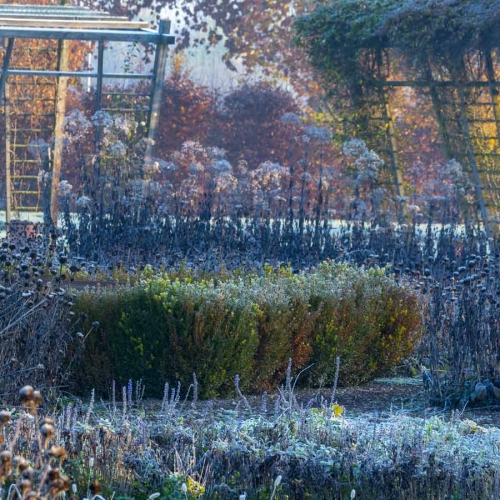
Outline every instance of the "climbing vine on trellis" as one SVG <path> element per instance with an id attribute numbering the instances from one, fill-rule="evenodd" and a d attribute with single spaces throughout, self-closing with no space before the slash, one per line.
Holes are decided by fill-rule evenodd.
<path id="1" fill-rule="evenodd" d="M 311 13 L 298 19 L 296 23 L 297 43 L 306 49 L 310 63 L 320 72 L 324 84 L 332 96 L 348 92 L 353 106 L 354 132 L 373 135 L 385 134 L 395 184 L 400 195 L 404 194 L 397 159 L 396 133 L 390 108 L 391 92 L 398 87 L 414 87 L 422 89 L 430 99 L 448 158 L 457 158 L 472 177 L 476 204 L 485 227 L 489 232 L 488 209 L 498 209 L 500 202 L 500 108 L 497 58 L 500 45 L 500 32 L 496 28 L 500 20 L 500 0 L 338 0 L 328 5 L 322 3 Z M 374 126 L 375 109 L 383 110 L 379 126 Z"/>
<path id="2" fill-rule="evenodd" d="M 329 5 L 322 5 L 313 12 L 298 19 L 296 25 L 298 44 L 306 48 L 312 64 L 320 70 L 329 83 L 353 83 L 357 78 L 359 83 L 369 82 L 374 76 L 373 55 L 379 48 L 399 48 L 399 54 L 423 77 L 426 73 L 427 60 L 437 64 L 449 73 L 457 67 L 461 67 L 464 56 L 474 50 L 488 50 L 500 46 L 500 33 L 497 28 L 500 20 L 500 0 L 373 0 L 369 2 L 360 0 L 338 0 Z"/>

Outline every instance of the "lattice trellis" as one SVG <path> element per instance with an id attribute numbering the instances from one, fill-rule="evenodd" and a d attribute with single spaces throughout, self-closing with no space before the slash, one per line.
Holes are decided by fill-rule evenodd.
<path id="1" fill-rule="evenodd" d="M 428 95 L 434 112 L 434 117 L 440 133 L 447 158 L 458 160 L 470 176 L 474 188 L 478 211 L 488 235 L 493 227 L 492 215 L 498 215 L 500 208 L 500 68 L 497 52 L 492 50 L 471 52 L 468 63 L 478 73 L 475 79 L 470 78 L 471 71 L 464 68 L 455 74 L 442 75 L 429 65 L 425 78 L 398 79 L 391 72 L 391 49 L 380 49 L 372 56 L 373 79 L 364 83 L 363 95 L 354 105 L 364 109 L 364 132 L 371 140 L 370 146 L 384 154 L 392 178 L 391 182 L 397 195 L 404 197 L 403 175 L 398 155 L 402 151 L 398 144 L 395 122 L 390 95 L 392 89 L 401 88 L 419 89 Z"/>
<path id="2" fill-rule="evenodd" d="M 67 86 L 69 79 L 82 78 L 95 80 L 95 110 L 114 111 L 103 107 L 103 98 L 108 94 L 102 86 L 105 79 L 121 79 L 151 82 L 149 92 L 136 93 L 137 98 L 144 97 L 147 136 L 151 141 L 146 156 L 151 156 L 157 127 L 165 72 L 168 46 L 175 42 L 174 36 L 170 35 L 170 22 L 161 20 L 157 31 L 150 29 L 149 23 L 137 22 L 76 6 L 0 4 L 0 38 L 5 41 L 0 49 L 3 53 L 0 78 L 0 97 L 4 104 L 6 221 L 11 220 L 13 210 L 37 210 L 42 196 L 38 173 L 43 167 L 40 162 L 28 154 L 28 148 L 36 147 L 36 143 L 53 136 L 54 142 L 49 164 L 50 182 L 46 197 L 50 199 L 50 214 L 53 224 L 57 221 L 58 201 L 58 188 L 61 170 Z M 105 73 L 104 58 L 107 42 L 153 44 L 156 49 L 152 73 Z M 69 70 L 70 44 L 76 41 L 96 44 L 97 58 L 97 70 L 75 71 Z M 27 43 L 31 40 L 41 40 L 34 53 L 17 57 L 23 51 L 35 50 Z M 99 130 L 96 128 L 95 147 L 97 153 L 100 146 Z M 19 67 L 18 60 L 32 60 L 28 67 Z M 37 67 L 37 62 L 43 60 L 46 64 L 44 68 Z"/>

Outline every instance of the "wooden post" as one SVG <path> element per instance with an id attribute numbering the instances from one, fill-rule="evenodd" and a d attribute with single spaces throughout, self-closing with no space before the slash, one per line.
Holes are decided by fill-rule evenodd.
<path id="1" fill-rule="evenodd" d="M 12 202 L 11 183 L 11 173 L 10 156 L 11 152 L 10 137 L 10 113 L 9 98 L 7 86 L 8 72 L 11 57 L 14 44 L 14 38 L 9 38 L 7 47 L 4 55 L 2 67 L 2 73 L 0 77 L 0 99 L 3 99 L 4 103 L 4 119 L 5 155 L 5 180 L 6 186 L 5 191 L 6 213 L 6 223 L 9 223 L 11 219 L 11 206 Z"/>
<path id="2" fill-rule="evenodd" d="M 168 40 L 166 36 L 170 33 L 171 22 L 166 20 L 160 20 L 158 31 L 162 37 L 156 48 L 154 66 L 152 88 L 147 128 L 149 132 L 147 136 L 150 141 L 147 147 L 145 158 L 146 161 L 153 157 L 155 149 L 154 145 L 159 119 L 166 69 L 166 65 L 168 48 Z"/>
<path id="3" fill-rule="evenodd" d="M 57 80 L 57 84 L 55 96 L 55 113 L 54 136 L 54 143 L 51 167 L 51 190 L 50 213 L 53 225 L 57 226 L 58 204 L 58 192 L 62 162 L 62 157 L 64 141 L 64 120 L 66 112 L 67 77 L 61 76 Z M 58 71 L 67 71 L 68 67 L 68 42 L 62 40 L 58 42 L 58 61 L 57 63 Z"/>

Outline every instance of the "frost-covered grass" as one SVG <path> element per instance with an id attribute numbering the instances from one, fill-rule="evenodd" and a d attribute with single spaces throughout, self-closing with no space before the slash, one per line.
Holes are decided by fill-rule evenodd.
<path id="1" fill-rule="evenodd" d="M 187 484 L 202 484 L 206 498 L 237 498 L 246 492 L 248 498 L 269 498 L 277 478 L 281 477 L 276 498 L 349 498 L 353 489 L 359 498 L 402 498 L 406 499 L 443 498 L 495 498 L 499 492 L 499 462 L 500 430 L 482 428 L 470 421 L 455 420 L 448 423 L 436 417 L 428 420 L 395 415 L 383 420 L 365 416 L 352 419 L 343 419 L 337 407 L 328 407 L 299 410 L 290 414 L 243 415 L 233 411 L 219 412 L 205 411 L 180 415 L 165 422 L 161 416 L 149 427 L 152 442 L 159 446 L 164 461 L 158 468 L 188 479 Z M 137 457 L 136 465 L 145 470 L 151 467 L 149 449 Z"/>
<path id="2" fill-rule="evenodd" d="M 162 402 L 144 401 L 142 383 L 130 383 L 120 391 L 113 387 L 112 400 L 97 402 L 93 390 L 89 403 L 59 399 L 56 408 L 43 404 L 43 395 L 28 385 L 19 392 L 19 405 L 0 413 L 0 500 L 57 499 L 66 491 L 72 491 L 72 498 L 163 500 L 208 498 L 220 500 L 369 498 L 417 500 L 498 498 L 500 494 L 500 429 L 482 427 L 455 411 L 445 417 L 418 418 L 391 411 L 383 416 L 369 413 L 348 418 L 348 410 L 336 403 L 336 381 L 330 393 L 319 391 L 306 403 L 300 402 L 295 392 L 297 377 L 291 377 L 291 362 L 287 369 L 285 384 L 273 395 L 264 394 L 250 403 L 239 388 L 239 376 L 234 380 L 237 398 L 230 403 L 215 400 L 199 401 L 197 378 L 186 392 L 166 385 Z"/>
<path id="3" fill-rule="evenodd" d="M 282 387 L 279 396 L 270 401 L 263 399 L 258 410 L 249 408 L 243 395 L 233 410 L 222 409 L 213 402 L 182 401 L 175 392 L 163 401 L 161 408 L 144 407 L 127 393 L 126 404 L 110 403 L 87 407 L 68 406 L 58 415 L 52 415 L 58 429 L 49 440 L 42 439 L 44 449 L 61 450 L 50 446 L 60 444 L 66 451 L 57 453 L 65 459 L 59 472 L 68 475 L 76 498 L 91 497 L 98 491 L 106 498 L 169 499 L 187 498 L 242 499 L 329 499 L 336 498 L 404 499 L 497 498 L 500 493 L 500 428 L 483 428 L 455 413 L 449 418 L 416 418 L 395 414 L 382 418 L 369 414 L 353 418 L 346 418 L 342 407 L 324 399 L 316 406 L 306 407 L 297 405 L 290 390 Z M 51 463 L 51 452 L 39 455 L 36 429 L 44 421 L 30 409 L 32 416 L 21 410 L 12 413 L 12 420 L 4 426 L 5 442 L 2 447 L 32 460 L 34 483 L 43 484 L 44 465 Z M 20 484 L 23 474 L 15 466 L 11 474 L 3 474 L 7 484 Z M 6 486 L 1 497 L 6 498 Z M 43 498 L 55 498 L 48 493 Z"/>

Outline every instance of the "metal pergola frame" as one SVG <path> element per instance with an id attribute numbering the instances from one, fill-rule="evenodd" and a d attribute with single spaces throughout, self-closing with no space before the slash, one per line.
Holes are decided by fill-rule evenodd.
<path id="1" fill-rule="evenodd" d="M 491 235 L 494 224 L 490 220 L 490 209 L 500 210 L 500 167 L 489 169 L 485 163 L 486 159 L 496 159 L 500 166 L 500 80 L 497 76 L 500 68 L 500 55 L 498 50 L 493 58 L 493 49 L 480 49 L 485 61 L 482 78 L 467 82 L 461 73 L 453 73 L 445 79 L 440 79 L 434 76 L 428 59 L 426 76 L 413 79 L 392 79 L 387 74 L 392 62 L 389 51 L 392 47 L 377 47 L 375 51 L 375 76 L 365 87 L 375 93 L 376 99 L 360 99 L 361 105 L 366 105 L 370 111 L 369 123 L 380 122 L 387 145 L 385 151 L 392 176 L 392 183 L 399 198 L 403 199 L 405 195 L 396 133 L 395 120 L 388 91 L 399 88 L 406 88 L 422 90 L 428 92 L 437 125 L 448 160 L 456 159 L 467 162 L 467 172 L 472 178 L 479 215 L 487 236 Z M 471 130 L 476 124 L 491 125 L 494 130 L 490 136 L 475 137 Z M 484 91 L 487 95 L 487 102 L 467 102 L 465 92 L 474 91 Z M 488 139 L 495 142 L 494 152 L 481 152 L 475 142 Z M 456 114 L 455 120 L 444 119 L 443 106 L 453 106 Z M 488 118 L 476 118 L 471 111 L 481 106 L 489 114 Z M 456 94 L 453 102 L 444 100 L 440 94 L 444 92 L 452 92 Z M 450 122 L 457 123 L 460 130 L 459 140 L 456 132 L 450 131 Z M 494 201 L 489 205 L 484 193 L 493 193 Z M 398 211 L 400 218 L 403 214 L 403 207 L 401 203 Z"/>
<path id="2" fill-rule="evenodd" d="M 4 40 L 4 56 L 0 71 L 0 99 L 5 104 L 6 128 L 5 132 L 6 212 L 6 222 L 10 223 L 12 212 L 12 186 L 10 158 L 11 154 L 8 112 L 7 84 L 10 76 L 41 76 L 57 78 L 54 101 L 54 147 L 52 152 L 50 198 L 50 213 L 53 224 L 57 223 L 58 199 L 58 190 L 62 160 L 64 118 L 66 110 L 65 99 L 68 78 L 95 78 L 97 82 L 95 92 L 95 106 L 97 111 L 101 109 L 104 79 L 146 79 L 152 81 L 147 123 L 147 136 L 150 140 L 146 156 L 151 157 L 154 153 L 154 146 L 166 69 L 167 50 L 169 46 L 175 43 L 175 37 L 170 34 L 170 21 L 161 20 L 157 30 L 150 29 L 149 23 L 131 21 L 124 17 L 118 17 L 76 6 L 0 4 L 0 39 Z M 105 73 L 103 61 L 106 42 L 146 43 L 156 45 L 153 73 Z M 42 70 L 11 68 L 14 45 L 17 39 L 42 40 L 54 40 L 58 42 L 57 52 L 57 69 L 48 71 Z M 68 71 L 68 49 L 67 42 L 71 40 L 93 42 L 97 42 L 97 71 Z"/>

